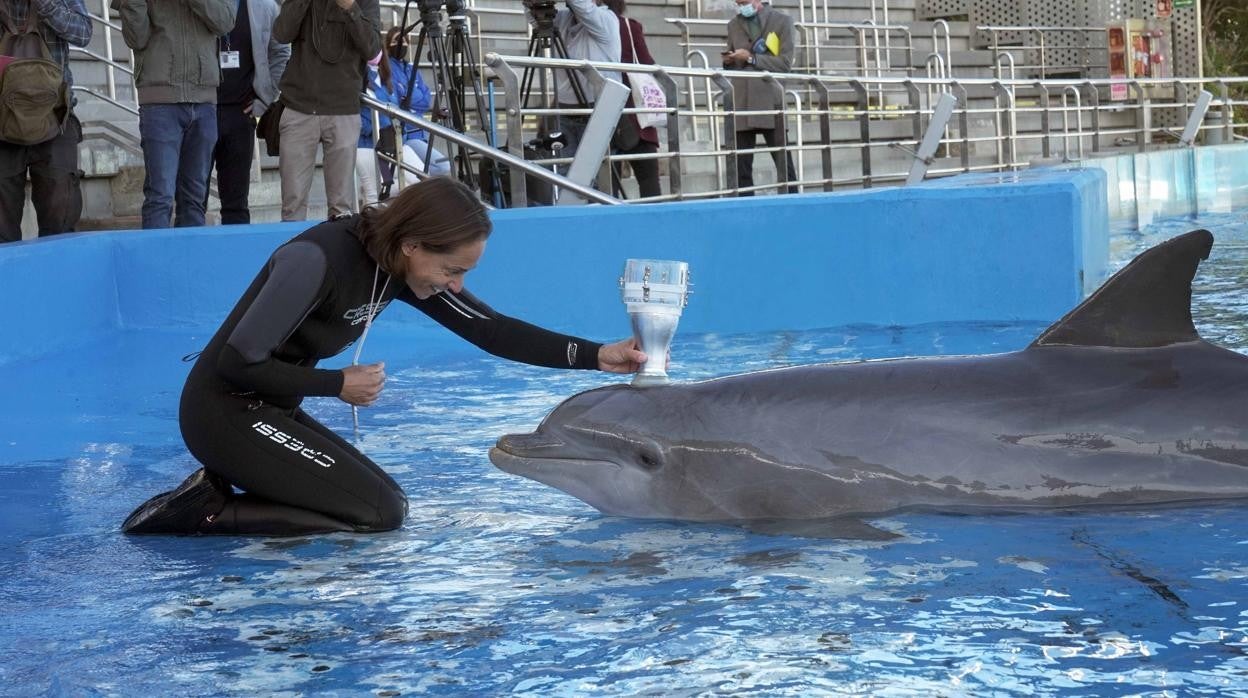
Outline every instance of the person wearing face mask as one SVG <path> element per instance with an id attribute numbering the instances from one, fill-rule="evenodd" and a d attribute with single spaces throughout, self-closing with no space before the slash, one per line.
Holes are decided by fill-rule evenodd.
<path id="1" fill-rule="evenodd" d="M 487 352 L 530 365 L 567 369 L 595 369 L 617 373 L 636 372 L 646 359 L 632 338 L 606 345 L 546 330 L 498 313 L 464 289 L 464 276 L 479 264 L 492 226 L 483 204 L 469 188 L 450 177 L 436 177 L 411 186 L 386 203 L 354 215 L 315 225 L 276 249 L 200 355 L 184 384 L 178 420 L 189 452 L 203 465 L 176 489 L 149 499 L 125 520 L 122 531 L 132 534 L 300 535 L 336 531 L 365 533 L 392 530 L 402 524 L 408 504 L 401 487 L 365 454 L 299 408 L 306 396 L 335 396 L 354 407 L 372 405 L 383 389 L 386 376 L 383 363 L 334 369 L 317 369 L 317 361 L 336 355 L 355 343 L 357 357 L 376 316 L 395 299 L 411 306 Z"/>
<path id="2" fill-rule="evenodd" d="M 757 0 L 736 0 L 737 15 L 728 22 L 727 49 L 722 54 L 722 65 L 730 70 L 787 73 L 792 71 L 796 41 L 796 32 L 793 18 Z M 796 193 L 796 175 L 792 160 L 782 142 L 783 124 L 777 127 L 779 117 L 767 114 L 738 114 L 736 120 L 735 147 L 737 151 L 737 183 L 740 188 L 753 187 L 753 154 L 739 151 L 755 148 L 760 134 L 769 148 L 782 148 L 771 153 L 777 172 L 784 168 L 789 182 L 787 193 Z M 739 112 L 776 110 L 780 108 L 772 87 L 757 79 L 733 79 L 734 107 Z M 740 196 L 752 196 L 754 191 L 741 192 Z"/>
<path id="3" fill-rule="evenodd" d="M 419 71 L 406 58 L 408 45 L 400 27 L 392 27 L 386 34 L 385 43 L 387 50 L 390 70 L 393 76 L 394 93 L 396 106 L 406 104 L 405 110 L 423 117 L 427 115 L 432 105 L 432 95 Z M 451 169 L 448 158 L 430 144 L 428 135 L 424 130 L 405 124 L 402 141 L 404 162 L 409 168 L 435 176 L 449 174 Z M 415 181 L 415 176 L 408 176 L 408 182 Z M 411 96 L 408 100 L 409 84 Z"/>

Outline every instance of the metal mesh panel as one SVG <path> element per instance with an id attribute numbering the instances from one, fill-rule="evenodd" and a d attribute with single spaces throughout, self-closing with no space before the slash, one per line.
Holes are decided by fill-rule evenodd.
<path id="1" fill-rule="evenodd" d="M 1174 58 L 1174 76 L 1179 77 L 1202 77 L 1201 64 L 1202 43 L 1196 5 L 1192 7 L 1175 8 L 1172 17 L 1172 35 Z"/>
<path id="2" fill-rule="evenodd" d="M 920 0 L 917 10 L 918 19 L 929 20 L 968 15 L 968 0 Z"/>
<path id="3" fill-rule="evenodd" d="M 987 25 L 992 26 L 1021 26 L 1025 24 L 1020 0 L 970 0 L 969 20 L 971 27 Z M 997 32 L 998 45 L 1020 45 L 1026 40 L 1026 32 Z M 992 48 L 992 36 L 990 32 L 975 30 L 972 39 L 975 48 Z"/>
<path id="4" fill-rule="evenodd" d="M 1095 46 L 1102 50 L 1105 44 L 1099 35 L 1090 36 L 1086 31 L 1047 31 L 1043 33 L 1045 76 L 1074 74 L 1087 77 L 1089 65 L 1105 63 L 1103 59 L 1094 61 L 1090 48 Z M 1030 26 L 1045 27 L 1078 27 L 1101 26 L 1089 16 L 1089 4 L 1084 0 L 1025 0 L 1025 23 Z M 1031 48 L 1025 61 L 1030 65 L 1041 65 L 1040 48 Z M 1040 44 L 1040 39 L 1034 31 L 1029 37 L 1028 45 Z"/>

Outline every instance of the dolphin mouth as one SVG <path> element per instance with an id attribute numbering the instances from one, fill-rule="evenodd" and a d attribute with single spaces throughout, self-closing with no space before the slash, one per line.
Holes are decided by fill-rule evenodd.
<path id="1" fill-rule="evenodd" d="M 552 484 L 549 480 L 556 476 L 571 474 L 576 471 L 603 470 L 619 470 L 620 466 L 611 461 L 579 458 L 547 458 L 516 455 L 496 446 L 490 449 L 488 455 L 491 462 L 502 471 Z"/>
<path id="2" fill-rule="evenodd" d="M 502 436 L 489 452 L 489 459 L 497 467 L 505 472 L 530 478 L 558 487 L 558 482 L 569 476 L 585 477 L 590 472 L 613 472 L 621 469 L 618 464 L 609 460 L 587 458 L 571 451 L 565 443 L 553 437 L 538 433 L 526 434 L 511 434 Z"/>

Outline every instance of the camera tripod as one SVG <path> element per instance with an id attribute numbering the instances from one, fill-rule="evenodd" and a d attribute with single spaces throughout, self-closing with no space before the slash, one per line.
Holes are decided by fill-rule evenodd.
<path id="1" fill-rule="evenodd" d="M 534 20 L 533 32 L 526 50 L 529 57 L 569 59 L 566 45 L 554 22 L 556 14 L 553 0 L 529 0 L 524 3 Z M 551 95 L 551 102 L 539 106 L 553 108 L 558 104 L 558 69 L 551 70 L 551 88 L 548 92 L 547 69 L 527 65 L 522 75 L 520 102 L 523 109 L 528 109 L 533 95 L 533 81 L 537 78 L 540 96 Z M 562 68 L 580 107 L 588 107 L 583 87 L 571 68 Z M 552 132 L 548 119 L 541 119 L 538 140 L 547 140 Z"/>
<path id="2" fill-rule="evenodd" d="M 427 46 L 428 63 L 434 79 L 431 113 L 433 120 L 460 133 L 467 133 L 467 106 L 470 98 L 489 146 L 495 146 L 493 134 L 485 122 L 487 111 L 480 82 L 477 61 L 473 51 L 465 19 L 465 6 L 463 0 L 445 0 L 449 27 L 444 33 L 440 18 L 443 0 L 407 0 L 400 25 L 404 28 L 401 37 L 406 38 L 416 27 L 420 26 L 401 109 L 409 111 L 416 78 Z M 453 174 L 474 190 L 480 189 L 468 149 L 447 141 L 447 155 L 454 161 Z M 430 133 L 422 158 L 428 173 L 433 147 L 433 137 Z M 413 1 L 417 3 L 420 18 L 408 26 L 407 21 Z"/>

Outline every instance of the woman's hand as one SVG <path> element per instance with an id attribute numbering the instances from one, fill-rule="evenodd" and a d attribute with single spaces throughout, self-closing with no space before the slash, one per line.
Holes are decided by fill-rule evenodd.
<path id="1" fill-rule="evenodd" d="M 603 345 L 600 349 L 598 355 L 598 366 L 600 370 L 613 373 L 633 373 L 638 371 L 647 359 L 647 355 L 640 350 L 635 339 L 630 338 L 611 344 Z"/>
<path id="2" fill-rule="evenodd" d="M 378 397 L 384 385 L 385 380 L 384 363 L 380 362 L 374 364 L 353 366 L 349 366 L 342 369 L 344 376 L 343 387 L 339 396 L 341 400 L 353 405 L 364 406 L 371 405 Z"/>

